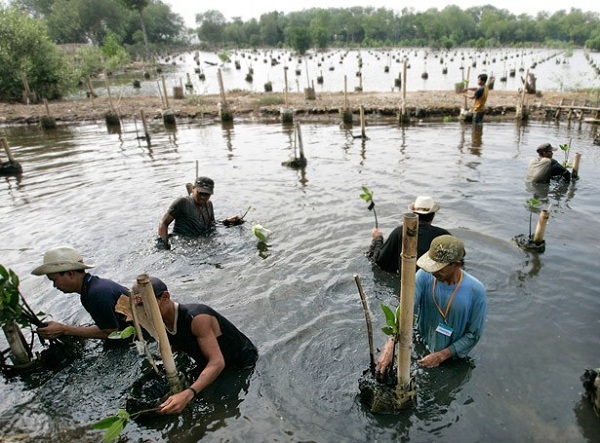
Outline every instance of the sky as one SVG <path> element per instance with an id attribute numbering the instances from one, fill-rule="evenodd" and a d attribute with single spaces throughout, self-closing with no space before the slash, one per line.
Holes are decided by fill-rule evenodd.
<path id="1" fill-rule="evenodd" d="M 166 3 L 171 5 L 172 10 L 183 17 L 187 26 L 195 27 L 195 15 L 211 9 L 221 11 L 226 19 L 230 20 L 234 17 L 240 17 L 245 21 L 275 10 L 285 13 L 313 8 L 347 8 L 356 6 L 392 9 L 400 12 L 404 7 L 413 8 L 416 12 L 423 11 L 434 7 L 441 10 L 446 6 L 452 4 L 456 5 L 462 9 L 489 4 L 500 9 L 505 9 L 516 15 L 524 13 L 533 16 L 542 10 L 552 13 L 562 9 L 568 11 L 573 8 L 600 13 L 600 3 L 593 0 L 548 0 L 543 2 L 522 0 L 490 0 L 459 0 L 451 1 L 421 0 L 417 2 L 380 0 L 269 0 L 227 0 L 222 3 L 193 0 L 162 0 Z"/>

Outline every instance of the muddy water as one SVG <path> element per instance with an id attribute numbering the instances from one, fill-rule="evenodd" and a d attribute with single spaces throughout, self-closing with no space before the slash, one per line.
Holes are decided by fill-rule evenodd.
<path id="1" fill-rule="evenodd" d="M 0 178 L 1 262 L 22 277 L 21 289 L 29 304 L 61 321 L 83 323 L 91 321 L 74 296 L 55 291 L 48 280 L 30 275 L 47 248 L 66 243 L 76 246 L 95 267 L 91 272 L 130 286 L 142 271 L 163 278 L 177 301 L 207 303 L 226 315 L 257 344 L 261 357 L 247 387 L 224 377 L 179 417 L 129 423 L 123 434 L 126 441 L 194 442 L 205 436 L 207 441 L 433 441 L 598 441 L 598 419 L 582 398 L 580 376 L 588 366 L 598 367 L 598 332 L 600 317 L 598 258 L 600 150 L 592 144 L 593 128 L 534 121 L 521 127 L 513 123 L 488 123 L 480 134 L 461 124 L 416 124 L 403 128 L 378 124 L 367 128 L 368 141 L 352 137 L 359 131 L 334 125 L 306 124 L 301 128 L 308 165 L 301 171 L 281 166 L 294 152 L 293 130 L 274 124 L 236 124 L 229 128 L 213 124 L 180 125 L 175 132 L 153 125 L 151 146 L 137 140 L 134 126 L 126 125 L 122 134 L 108 134 L 105 125 L 62 127 L 50 135 L 26 128 L 2 128 L 25 171 L 21 178 Z M 485 334 L 468 363 L 417 372 L 418 400 L 415 408 L 397 416 L 374 416 L 359 403 L 357 381 L 369 360 L 365 322 L 353 275 L 360 275 L 376 325 L 384 325 L 379 303 L 393 304 L 398 290 L 398 278 L 374 269 L 365 256 L 374 219 L 359 196 L 362 184 L 374 191 L 378 219 L 385 236 L 396 226 L 408 203 L 418 194 L 430 194 L 443 205 L 435 221 L 466 241 L 466 266 L 488 289 L 488 315 Z M 145 365 L 133 349 L 109 349 L 89 342 L 82 356 L 62 369 L 0 380 L 0 435 L 7 439 L 26 434 L 26 441 L 75 441 L 99 439 L 87 426 L 125 406 L 128 388 Z M 251 205 L 245 226 L 218 229 L 214 236 L 191 241 L 176 241 L 169 252 L 155 247 L 157 223 L 173 199 L 185 193 L 185 183 L 194 178 L 197 161 L 200 173 L 211 176 L 217 182 L 213 198 L 217 219 L 241 213 Z M 522 180 L 528 163 L 540 142 L 565 143 L 572 139 L 573 151 L 582 153 L 581 180 L 571 185 L 529 189 Z M 551 208 L 544 254 L 524 253 L 511 240 L 529 231 L 529 213 L 522 204 L 534 194 Z M 273 231 L 267 245 L 261 245 L 249 230 L 257 222 Z M 383 343 L 383 333 L 376 332 L 375 343 Z"/>

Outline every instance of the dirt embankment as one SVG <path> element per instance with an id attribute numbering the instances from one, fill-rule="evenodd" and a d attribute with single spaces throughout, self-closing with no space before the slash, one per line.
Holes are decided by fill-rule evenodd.
<path id="1" fill-rule="evenodd" d="M 361 104 L 370 118 L 394 118 L 398 112 L 402 97 L 399 92 L 352 92 L 345 97 L 343 93 L 318 93 L 315 100 L 307 100 L 303 93 L 289 93 L 287 104 L 283 102 L 283 94 L 236 92 L 227 94 L 226 99 L 234 118 L 256 120 L 278 118 L 282 107 L 291 108 L 302 119 L 315 119 L 337 116 L 339 110 L 344 108 L 346 99 L 350 108 L 357 114 Z M 449 116 L 457 117 L 465 104 L 465 97 L 450 91 L 418 91 L 406 93 L 406 108 L 410 115 L 425 119 Z M 78 122 L 103 120 L 111 107 L 108 97 L 100 97 L 92 99 L 50 101 L 48 108 L 50 115 L 58 122 Z M 525 104 L 530 108 L 530 118 L 542 118 L 546 115 L 545 107 L 560 104 L 598 107 L 597 97 L 585 91 L 572 92 L 545 92 L 525 96 Z M 179 100 L 169 98 L 169 106 L 179 120 L 218 117 L 220 98 L 218 94 L 187 97 Z M 160 97 L 136 96 L 113 100 L 113 106 L 122 119 L 127 120 L 139 115 L 142 108 L 148 119 L 160 119 L 164 108 Z M 0 124 L 37 124 L 42 116 L 46 115 L 46 107 L 41 103 L 36 104 L 0 103 Z M 512 117 L 522 97 L 520 92 L 499 91 L 491 90 L 488 98 L 486 119 L 491 120 Z M 468 99 L 468 107 L 473 102 Z"/>

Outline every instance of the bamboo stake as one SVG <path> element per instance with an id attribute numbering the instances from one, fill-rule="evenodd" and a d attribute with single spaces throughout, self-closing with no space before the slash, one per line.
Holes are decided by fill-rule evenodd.
<path id="1" fill-rule="evenodd" d="M 6 137 L 1 137 L 3 138 L 0 138 L 1 143 L 5 151 L 9 161 L 14 163 L 15 161 L 14 157 L 12 153 L 8 143 Z"/>
<path id="2" fill-rule="evenodd" d="M 20 329 L 15 320 L 8 322 L 2 326 L 5 335 L 11 350 L 11 358 L 14 364 L 18 366 L 26 365 L 31 363 L 31 354 L 29 351 L 24 338 Z"/>
<path id="3" fill-rule="evenodd" d="M 299 151 L 300 155 L 300 159 L 305 159 L 304 154 L 302 137 L 300 127 L 300 123 L 298 122 L 297 121 L 295 125 L 296 129 L 296 134 L 298 141 Z"/>
<path id="4" fill-rule="evenodd" d="M 140 109 L 140 114 L 144 130 L 144 134 L 146 138 L 146 140 L 150 141 L 150 133 L 149 133 L 147 124 L 144 111 L 143 109 Z"/>
<path id="5" fill-rule="evenodd" d="M 163 362 L 171 394 L 175 394 L 183 390 L 183 386 L 182 381 L 179 377 L 167 335 L 166 330 L 154 292 L 148 274 L 142 274 L 137 277 L 137 282 L 143 301 L 144 307 L 158 335 L 158 343 L 160 352 Z"/>
<path id="6" fill-rule="evenodd" d="M 130 306 L 132 313 L 133 321 L 136 332 L 137 339 L 141 344 L 143 348 L 145 354 L 149 362 L 157 375 L 159 372 L 154 359 L 148 347 L 143 335 L 142 329 L 140 325 L 136 307 L 135 304 L 135 298 L 132 292 L 130 290 L 129 296 Z"/>
<path id="7" fill-rule="evenodd" d="M 547 210 L 541 210 L 536 228 L 533 238 L 533 242 L 538 245 L 544 242 L 544 235 L 547 222 L 549 218 L 550 208 Z"/>
<path id="8" fill-rule="evenodd" d="M 347 110 L 348 108 L 348 101 L 347 84 L 347 77 L 348 76 L 344 75 L 344 109 Z"/>
<path id="9" fill-rule="evenodd" d="M 222 75 L 222 71 L 219 67 L 217 74 L 218 74 L 218 79 L 220 94 L 222 110 L 227 113 L 229 112 L 228 103 L 227 105 L 225 91 Z"/>
<path id="10" fill-rule="evenodd" d="M 574 158 L 574 160 L 572 172 L 572 177 L 574 178 L 578 178 L 579 176 L 579 168 L 581 156 L 581 153 L 575 153 Z"/>
<path id="11" fill-rule="evenodd" d="M 368 340 L 370 356 L 370 370 L 373 377 L 375 373 L 375 365 L 373 337 L 373 329 L 368 305 L 361 283 L 359 276 L 355 274 L 354 277 L 355 282 L 358 289 L 362 304 L 367 326 Z"/>
<path id="12" fill-rule="evenodd" d="M 195 170 L 196 174 L 195 177 L 196 179 L 199 175 L 199 162 L 200 161 L 196 160 L 196 166 Z"/>
<path id="13" fill-rule="evenodd" d="M 406 115 L 406 87 L 407 79 L 407 61 L 405 58 L 403 65 L 403 78 L 404 80 L 402 84 L 402 97 L 403 101 L 402 108 L 402 116 Z"/>
<path id="14" fill-rule="evenodd" d="M 287 109 L 288 107 L 288 86 L 287 69 L 284 68 L 284 93 L 285 105 Z"/>
<path id="15" fill-rule="evenodd" d="M 521 96 L 521 100 L 520 104 L 522 110 L 523 109 L 525 97 L 527 86 L 527 82 L 529 70 L 527 70 L 525 75 L 523 89 Z"/>
<path id="16" fill-rule="evenodd" d="M 467 69 L 467 73 L 466 75 L 464 88 L 466 89 L 468 88 L 470 73 L 470 65 Z M 464 100 L 464 109 L 467 110 L 468 108 L 467 98 L 465 95 Z"/>
<path id="17" fill-rule="evenodd" d="M 166 87 L 166 83 L 164 75 L 161 75 L 162 87 L 163 87 L 165 102 L 166 108 L 169 108 L 169 103 L 167 91 Z"/>
<path id="18" fill-rule="evenodd" d="M 364 139 L 366 139 L 365 124 L 365 116 L 364 105 L 361 104 L 360 107 L 360 117 L 361 133 L 361 137 Z"/>
<path id="19" fill-rule="evenodd" d="M 414 306 L 415 278 L 417 254 L 418 232 L 418 215 L 411 213 L 404 214 L 401 260 L 402 264 L 401 275 L 401 282 L 400 299 L 401 309 L 399 338 L 398 361 L 398 368 L 396 392 L 407 390 L 411 384 L 410 369 Z"/>
<path id="20" fill-rule="evenodd" d="M 110 89 L 110 85 L 106 71 L 104 73 L 106 89 L 107 89 L 107 94 L 109 99 L 109 103 L 111 111 L 115 112 L 115 109 L 113 104 L 111 91 Z"/>

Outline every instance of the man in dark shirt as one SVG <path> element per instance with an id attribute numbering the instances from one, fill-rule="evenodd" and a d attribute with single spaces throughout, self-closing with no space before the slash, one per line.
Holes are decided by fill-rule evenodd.
<path id="1" fill-rule="evenodd" d="M 113 281 L 88 274 L 84 271 L 95 266 L 83 263 L 83 259 L 79 252 L 70 246 L 64 246 L 51 249 L 44 254 L 43 263 L 32 271 L 32 275 L 46 275 L 53 283 L 56 288 L 65 293 L 80 293 L 80 302 L 96 323 L 91 326 L 75 326 L 53 321 L 48 322 L 46 327 L 36 329 L 40 336 L 51 339 L 64 335 L 78 336 L 84 338 L 107 338 L 110 333 L 114 331 L 124 329 L 126 323 L 120 315 L 115 313 L 115 306 L 121 294 L 128 294 L 129 290 L 123 286 Z"/>
<path id="2" fill-rule="evenodd" d="M 217 379 L 225 368 L 246 369 L 253 367 L 258 357 L 258 352 L 253 343 L 226 318 L 205 304 L 178 304 L 172 300 L 166 284 L 157 278 L 151 276 L 150 281 L 158 303 L 162 318 L 166 328 L 169 341 L 175 349 L 183 351 L 195 360 L 201 372 L 197 379 L 186 389 L 176 394 L 172 395 L 160 405 L 160 413 L 173 414 L 180 413 L 191 400 L 200 392 Z M 140 292 L 136 284 L 133 289 L 134 294 Z"/>
<path id="3" fill-rule="evenodd" d="M 386 271 L 395 273 L 400 271 L 400 256 L 402 245 L 402 233 L 403 227 L 400 225 L 394 229 L 386 241 L 384 242 L 382 230 L 373 227 L 372 234 L 372 241 L 369 254 L 374 262 L 382 269 Z M 432 225 L 435 214 L 441 207 L 429 196 L 418 196 L 415 201 L 408 206 L 409 211 L 417 214 L 419 218 L 418 241 L 417 252 L 419 257 L 428 251 L 432 240 L 441 235 L 446 235 L 450 234 L 447 230 Z"/>
<path id="4" fill-rule="evenodd" d="M 158 228 L 158 234 L 162 240 L 165 246 L 169 246 L 168 237 L 168 227 L 175 220 L 173 231 L 174 234 L 185 236 L 198 236 L 204 234 L 216 225 L 215 219 L 213 205 L 210 199 L 214 191 L 214 181 L 207 177 L 197 177 L 190 196 L 180 197 L 173 202 L 167 212 L 162 218 Z"/>
<path id="5" fill-rule="evenodd" d="M 526 180 L 533 183 L 549 183 L 552 178 L 561 179 L 568 183 L 571 178 L 571 173 L 566 167 L 560 164 L 557 160 L 553 159 L 553 152 L 557 150 L 549 143 L 543 143 L 537 147 L 538 157 L 532 160 L 529 165 L 527 173 Z"/>

